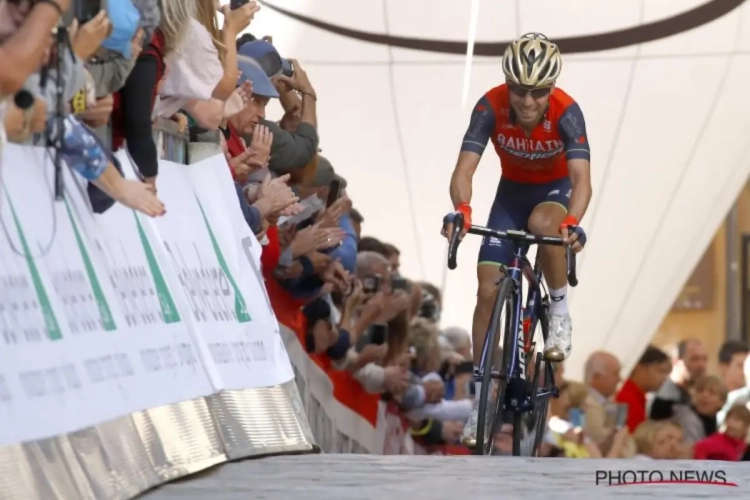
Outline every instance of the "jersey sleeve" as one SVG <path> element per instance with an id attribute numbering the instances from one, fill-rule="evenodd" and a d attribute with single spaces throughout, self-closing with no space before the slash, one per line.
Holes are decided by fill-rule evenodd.
<path id="1" fill-rule="evenodd" d="M 579 105 L 574 102 L 566 108 L 558 122 L 558 129 L 563 142 L 567 160 L 578 159 L 590 160 L 590 149 L 586 129 L 584 117 Z"/>
<path id="2" fill-rule="evenodd" d="M 461 151 L 467 151 L 482 155 L 487 144 L 495 128 L 495 112 L 485 94 L 477 103 L 474 107 L 471 116 L 470 123 L 463 139 L 461 147 Z"/>

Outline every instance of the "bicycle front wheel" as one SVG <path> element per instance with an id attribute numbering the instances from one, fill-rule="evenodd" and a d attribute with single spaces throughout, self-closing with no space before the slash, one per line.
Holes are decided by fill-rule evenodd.
<path id="1" fill-rule="evenodd" d="M 511 278 L 505 277 L 501 283 L 492 313 L 485 343 L 481 389 L 479 394 L 478 419 L 476 447 L 474 451 L 476 455 L 491 455 L 494 449 L 495 435 L 500 429 L 502 424 L 505 393 L 507 385 L 507 353 L 503 351 L 503 356 L 498 356 L 503 324 L 506 336 L 509 332 L 511 312 L 510 302 L 512 295 L 514 283 Z M 501 375 L 499 378 L 492 376 L 493 372 Z M 502 321 L 505 308 L 505 321 Z"/>
<path id="2" fill-rule="evenodd" d="M 529 371 L 526 372 L 528 393 L 531 398 L 532 406 L 525 414 L 517 413 L 514 420 L 513 447 L 515 456 L 537 457 L 547 428 L 546 424 L 549 402 L 554 384 L 552 371 L 548 361 L 544 357 L 540 350 L 527 356 L 527 368 L 529 361 L 534 363 L 534 372 L 532 380 L 528 380 Z M 548 321 L 545 307 L 540 307 L 539 320 L 536 324 L 536 329 L 541 335 L 541 346 L 545 343 L 548 333 Z M 530 335 L 534 341 L 534 331 Z M 531 343 L 536 346 L 536 341 Z"/>
<path id="3" fill-rule="evenodd" d="M 533 407 L 527 412 L 514 414 L 513 440 L 513 456 L 537 457 L 546 429 L 546 420 L 550 396 L 546 395 L 542 397 L 533 398 Z M 539 394 L 540 391 L 548 395 L 552 385 L 547 379 L 546 366 L 548 362 L 540 351 L 536 356 L 536 370 L 534 380 L 529 383 L 531 393 Z"/>

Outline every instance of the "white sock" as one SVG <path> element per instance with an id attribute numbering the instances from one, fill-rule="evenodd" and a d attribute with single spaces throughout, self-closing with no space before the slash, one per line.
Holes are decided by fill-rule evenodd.
<path id="1" fill-rule="evenodd" d="M 566 284 L 566 286 L 560 289 L 549 289 L 551 299 L 549 313 L 559 315 L 565 315 L 569 313 L 568 309 L 567 292 L 568 288 Z"/>

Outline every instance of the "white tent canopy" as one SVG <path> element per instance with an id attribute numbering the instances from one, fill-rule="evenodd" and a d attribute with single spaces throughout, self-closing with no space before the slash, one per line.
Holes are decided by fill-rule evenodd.
<path id="1" fill-rule="evenodd" d="M 525 32 L 538 31 L 561 43 L 565 64 L 558 84 L 578 101 L 585 115 L 592 152 L 594 198 L 583 223 L 590 241 L 579 262 L 580 284 L 571 295 L 575 351 L 566 371 L 579 377 L 584 359 L 595 349 L 606 349 L 620 356 L 627 370 L 637 360 L 730 207 L 750 172 L 750 101 L 746 85 L 750 74 L 750 8 L 741 0 L 649 0 L 620 2 L 536 0 L 480 2 L 476 54 L 496 52 L 494 57 L 477 55 L 472 63 L 468 106 L 461 106 L 466 37 L 469 30 L 470 2 L 408 0 L 352 1 L 341 0 L 267 1 L 250 28 L 256 36 L 271 35 L 283 56 L 299 58 L 320 96 L 318 111 L 323 153 L 348 181 L 350 195 L 365 218 L 364 232 L 399 246 L 405 275 L 446 285 L 443 324 L 470 327 L 476 289 L 475 264 L 480 238 L 471 238 L 461 246 L 458 269 L 445 275 L 445 243 L 438 233 L 443 215 L 452 208 L 448 194 L 449 180 L 473 101 L 502 80 L 498 48 L 481 42 L 505 42 Z M 489 147 L 475 179 L 473 203 L 476 223 L 483 223 L 493 199 L 500 172 L 497 155 Z M 456 54 L 398 48 L 352 38 L 374 39 L 372 35 L 400 36 L 399 45 L 414 46 L 414 39 L 461 42 Z M 603 43 L 616 49 L 589 53 Z M 434 43 L 432 47 L 453 49 L 456 45 Z M 652 23 L 647 29 L 616 32 Z M 575 38 L 604 33 L 597 40 Z M 309 19 L 334 26 L 315 27 Z M 272 4 L 289 12 L 274 11 Z"/>

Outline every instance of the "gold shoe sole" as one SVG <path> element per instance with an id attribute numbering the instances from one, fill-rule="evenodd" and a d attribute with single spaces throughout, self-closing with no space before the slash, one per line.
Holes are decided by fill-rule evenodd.
<path id="1" fill-rule="evenodd" d="M 560 362 L 564 361 L 566 357 L 563 351 L 556 347 L 544 350 L 544 356 L 548 361 L 555 362 Z"/>
<path id="2" fill-rule="evenodd" d="M 463 437 L 461 441 L 463 445 L 467 447 L 467 448 L 474 449 L 476 448 L 476 436 L 472 436 L 474 437 L 468 437 L 464 438 Z"/>

